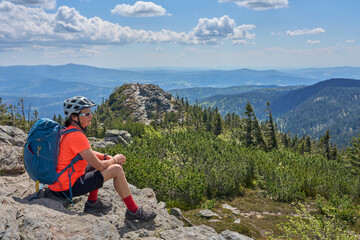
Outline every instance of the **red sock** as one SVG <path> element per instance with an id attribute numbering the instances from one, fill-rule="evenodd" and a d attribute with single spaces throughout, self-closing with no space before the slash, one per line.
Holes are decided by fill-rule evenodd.
<path id="1" fill-rule="evenodd" d="M 129 196 L 121 200 L 125 201 L 124 202 L 126 206 L 131 212 L 135 213 L 137 211 L 138 207 L 132 197 L 132 195 L 129 195 Z"/>
<path id="2" fill-rule="evenodd" d="M 98 193 L 98 189 L 95 190 L 89 193 L 88 200 L 88 201 L 92 203 L 96 202 L 98 197 L 97 198 Z"/>

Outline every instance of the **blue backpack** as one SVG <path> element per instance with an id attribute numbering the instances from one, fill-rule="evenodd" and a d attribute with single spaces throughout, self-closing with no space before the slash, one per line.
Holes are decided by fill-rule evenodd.
<path id="1" fill-rule="evenodd" d="M 83 158 L 78 154 L 71 162 L 68 166 L 59 173 L 56 172 L 56 169 L 58 161 L 59 148 L 61 137 L 62 135 L 81 130 L 75 129 L 71 129 L 64 131 L 65 127 L 52 120 L 46 118 L 42 118 L 34 123 L 28 134 L 27 141 L 24 147 L 24 162 L 25 168 L 30 178 L 36 181 L 36 191 L 39 192 L 39 183 L 44 184 L 52 184 L 58 181 L 59 176 L 71 167 L 73 169 L 68 171 L 68 173 L 70 182 L 69 187 L 70 198 L 64 193 L 65 196 L 71 200 L 73 196 L 71 184 L 71 176 L 74 171 L 73 165 Z"/>

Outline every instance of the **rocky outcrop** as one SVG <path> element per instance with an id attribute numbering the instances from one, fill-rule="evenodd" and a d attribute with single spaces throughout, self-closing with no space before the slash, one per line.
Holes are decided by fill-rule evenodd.
<path id="1" fill-rule="evenodd" d="M 122 130 L 107 130 L 105 134 L 105 141 L 110 141 L 115 143 L 116 144 L 122 144 L 126 146 L 127 145 L 131 143 L 131 134 L 126 131 Z"/>
<path id="2" fill-rule="evenodd" d="M 23 146 L 26 140 L 27 134 L 18 128 L 9 126 L 0 125 L 0 173 L 12 174 L 15 173 L 21 173 L 25 171 L 23 163 L 22 153 L 23 151 Z"/>
<path id="3" fill-rule="evenodd" d="M 24 146 L 27 136 L 27 134 L 25 133 L 20 129 L 16 127 L 0 125 L 0 142 L 2 142 L 8 145 L 12 145 L 21 147 Z"/>
<path id="4" fill-rule="evenodd" d="M 74 199 L 75 204 L 65 209 L 62 204 L 52 199 L 44 198 L 29 200 L 36 195 L 34 192 L 34 183 L 26 174 L 7 176 L 0 177 L 0 239 L 144 239 L 189 240 L 198 239 L 249 239 L 235 232 L 228 231 L 219 234 L 212 228 L 205 226 L 184 227 L 184 223 L 168 213 L 162 202 L 158 203 L 154 191 L 148 188 L 139 189 L 132 185 L 130 187 L 134 199 L 138 205 L 142 206 L 146 209 L 152 209 L 157 213 L 157 217 L 154 221 L 148 222 L 142 222 L 128 221 L 124 218 L 126 207 L 115 191 L 112 185 L 112 181 L 105 182 L 103 189 L 99 190 L 99 197 L 113 203 L 113 210 L 106 215 L 98 216 L 83 213 L 84 205 L 86 201 L 86 196 L 79 197 Z M 240 236 L 245 238 L 238 238 Z"/>
<path id="5" fill-rule="evenodd" d="M 126 146 L 132 142 L 131 138 L 132 140 L 131 134 L 126 131 L 122 130 L 106 130 L 105 137 L 104 139 L 99 139 L 92 137 L 88 138 L 90 143 L 92 147 L 96 149 L 101 148 L 112 147 L 116 145 L 117 144 L 121 144 L 125 146 Z"/>
<path id="6" fill-rule="evenodd" d="M 109 102 L 111 109 L 116 112 L 116 110 L 121 108 L 128 109 L 130 115 L 134 120 L 142 123 L 149 124 L 155 115 L 161 115 L 166 112 L 176 112 L 178 108 L 176 103 L 176 99 L 169 93 L 165 91 L 159 87 L 153 84 L 144 84 L 137 83 L 133 84 L 124 84 L 115 94 L 115 99 Z M 115 109 L 114 105 L 119 105 Z"/>

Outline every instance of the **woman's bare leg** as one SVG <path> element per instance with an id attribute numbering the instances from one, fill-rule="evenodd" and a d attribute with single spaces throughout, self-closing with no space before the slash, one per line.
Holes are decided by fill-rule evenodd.
<path id="1" fill-rule="evenodd" d="M 123 169 L 119 164 L 113 164 L 106 169 L 102 171 L 101 172 L 104 178 L 104 182 L 109 181 L 107 180 L 113 179 L 114 187 L 117 192 L 122 199 L 123 199 L 131 195 L 131 194 Z"/>

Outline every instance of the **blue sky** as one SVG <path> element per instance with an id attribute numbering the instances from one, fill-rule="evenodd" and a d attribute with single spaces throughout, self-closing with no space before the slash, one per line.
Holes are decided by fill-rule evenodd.
<path id="1" fill-rule="evenodd" d="M 348 66 L 360 67 L 360 18 L 358 12 L 360 8 L 360 0 L 196 0 L 192 1 L 158 0 L 151 1 L 109 0 L 100 1 L 90 0 L 1 0 L 0 5 L 0 66 L 17 65 L 33 65 L 44 64 L 57 65 L 73 63 L 112 68 L 135 67 L 165 67 L 240 68 L 246 67 L 255 69 Z"/>

